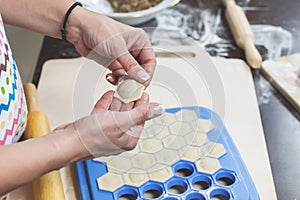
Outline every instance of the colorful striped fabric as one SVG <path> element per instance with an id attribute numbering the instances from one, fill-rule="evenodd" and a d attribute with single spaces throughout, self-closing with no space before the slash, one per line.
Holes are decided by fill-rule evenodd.
<path id="1" fill-rule="evenodd" d="M 6 36 L 2 19 L 0 14 L 0 145 L 3 145 L 13 143 L 19 140 L 22 135 L 25 128 L 26 123 L 27 119 L 27 110 L 25 98 L 23 88 L 22 82 L 17 68 L 15 60 L 13 56 Z"/>

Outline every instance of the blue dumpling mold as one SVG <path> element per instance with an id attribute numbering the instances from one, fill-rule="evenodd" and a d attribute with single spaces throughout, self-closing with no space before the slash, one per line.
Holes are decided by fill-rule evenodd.
<path id="1" fill-rule="evenodd" d="M 83 161 L 76 163 L 77 174 L 80 193 L 82 200 L 133 200 L 131 199 L 146 200 L 154 199 L 161 200 L 208 200 L 212 198 L 226 200 L 258 200 L 259 198 L 256 188 L 240 155 L 222 121 L 217 114 L 208 109 L 201 107 L 167 108 L 165 116 L 161 117 L 150 122 L 146 125 L 136 149 L 130 152 L 126 152 L 116 156 Z"/>

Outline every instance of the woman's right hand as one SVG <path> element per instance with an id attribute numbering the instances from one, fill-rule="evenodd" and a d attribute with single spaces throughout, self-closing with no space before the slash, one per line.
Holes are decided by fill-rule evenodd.
<path id="1" fill-rule="evenodd" d="M 140 100 L 126 104 L 121 103 L 119 100 L 113 97 L 113 91 L 110 91 L 105 93 L 96 104 L 91 114 L 72 123 L 56 129 L 55 132 L 62 130 L 70 130 L 77 133 L 82 143 L 91 156 L 96 157 L 114 155 L 121 153 L 124 151 L 134 149 L 138 141 L 146 120 L 154 118 L 162 114 L 164 111 L 163 107 L 159 104 L 155 103 L 149 103 L 149 97 L 145 92 Z"/>

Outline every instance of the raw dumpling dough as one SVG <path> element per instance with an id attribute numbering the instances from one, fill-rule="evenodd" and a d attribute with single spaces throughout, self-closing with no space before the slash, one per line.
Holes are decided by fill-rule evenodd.
<path id="1" fill-rule="evenodd" d="M 145 88 L 144 85 L 143 85 L 132 79 L 125 79 L 125 80 L 121 82 L 118 86 L 114 95 L 114 97 L 118 98 L 119 99 L 124 103 L 128 103 L 140 99 L 143 93 Z"/>

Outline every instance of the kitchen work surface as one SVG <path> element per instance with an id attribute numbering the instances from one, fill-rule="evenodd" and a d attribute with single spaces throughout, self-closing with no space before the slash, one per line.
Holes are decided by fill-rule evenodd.
<path id="1" fill-rule="evenodd" d="M 298 199 L 300 196 L 299 184 L 300 186 L 300 156 L 299 152 L 300 130 L 300 113 L 290 103 L 286 97 L 280 92 L 266 79 L 261 70 L 251 70 L 254 82 L 259 111 L 262 123 L 275 184 L 278 199 Z M 213 56 L 217 56 L 229 58 L 236 58 L 246 60 L 243 51 L 235 44 L 227 21 L 224 16 L 225 8 L 221 1 L 201 0 L 181 0 L 177 5 L 160 13 L 156 18 L 144 24 L 139 25 L 138 27 L 153 27 L 155 31 L 147 31 L 151 37 L 153 44 L 164 43 L 166 33 L 172 36 L 171 45 L 177 45 L 184 44 L 184 40 L 187 36 L 198 42 Z M 273 60 L 280 57 L 300 53 L 300 25 L 299 21 L 300 15 L 299 9 L 300 5 L 300 1 L 289 0 L 285 0 L 283 4 L 281 0 L 236 0 L 236 3 L 241 6 L 247 17 L 256 38 L 255 44 L 264 60 Z M 72 45 L 64 41 L 47 37 L 45 37 L 36 68 L 33 82 L 38 85 L 41 72 L 45 62 L 50 59 L 79 57 L 78 53 Z M 174 30 L 178 30 L 187 35 L 183 37 L 178 35 Z M 235 117 L 240 115 L 230 115 Z"/>
<path id="2" fill-rule="evenodd" d="M 267 151 L 252 78 L 249 67 L 242 60 L 236 59 L 213 58 L 214 66 L 207 58 L 207 54 L 200 50 L 193 52 L 193 48 L 189 47 L 172 47 L 171 49 L 175 51 L 192 51 L 192 54 L 183 58 L 165 57 L 158 57 L 158 66 L 154 76 L 153 83 L 146 91 L 151 94 L 151 100 L 163 103 L 167 109 L 168 108 L 191 106 L 201 106 L 212 110 L 218 114 L 224 123 L 238 150 L 246 166 L 261 199 L 271 200 L 276 198 L 273 180 Z M 62 59 L 50 60 L 44 64 L 38 87 L 38 93 L 40 101 L 40 110 L 47 113 L 52 128 L 89 114 L 95 101 L 109 88 L 114 89 L 104 79 L 106 72 L 103 68 L 92 61 L 82 58 L 74 59 Z M 76 195 L 73 180 L 70 176 L 70 168 L 62 169 L 63 182 L 69 200 L 74 200 Z M 166 76 L 166 71 L 170 76 Z"/>

